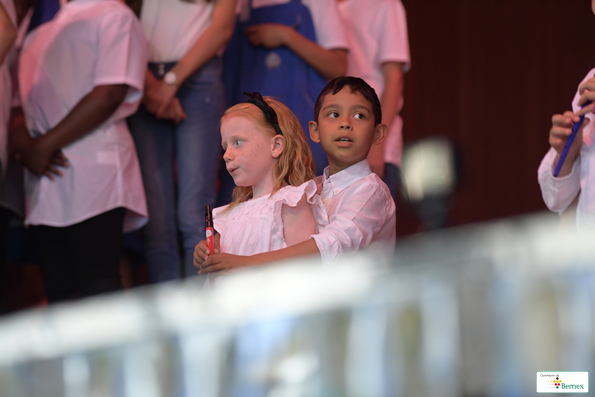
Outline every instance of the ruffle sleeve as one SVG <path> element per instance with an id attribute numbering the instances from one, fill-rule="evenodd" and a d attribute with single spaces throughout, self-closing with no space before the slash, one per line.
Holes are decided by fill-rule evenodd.
<path id="1" fill-rule="evenodd" d="M 213 209 L 213 219 L 214 227 L 215 231 L 222 235 L 223 235 L 227 225 L 228 216 L 231 212 L 222 213 L 228 206 L 228 205 L 217 207 L 217 208 Z"/>
<path id="2" fill-rule="evenodd" d="M 273 227 L 275 233 L 280 236 L 284 236 L 283 229 L 282 210 L 283 204 L 292 207 L 296 207 L 304 195 L 310 207 L 315 220 L 317 233 L 328 224 L 328 217 L 320 196 L 317 191 L 317 186 L 314 180 L 310 180 L 299 186 L 288 186 L 275 193 L 275 196 L 279 195 L 279 197 L 275 197 L 275 203 L 273 216 L 274 220 Z"/>

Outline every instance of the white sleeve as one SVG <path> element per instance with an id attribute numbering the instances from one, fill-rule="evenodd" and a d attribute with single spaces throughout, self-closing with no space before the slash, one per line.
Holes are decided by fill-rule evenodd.
<path id="1" fill-rule="evenodd" d="M 228 206 L 228 205 L 218 207 L 213 210 L 213 218 L 214 228 L 216 232 L 222 235 L 225 231 L 227 225 L 228 217 L 229 212 L 223 213 L 223 212 Z"/>
<path id="2" fill-rule="evenodd" d="M 145 73 L 147 65 L 147 47 L 141 27 L 136 17 L 128 8 L 119 12 L 112 13 L 109 18 L 104 18 L 100 26 L 97 60 L 94 78 L 94 86 L 100 85 L 125 84 L 131 87 L 125 101 L 129 103 L 139 101 L 142 95 Z"/>
<path id="3" fill-rule="evenodd" d="M 379 38 L 379 46 L 377 63 L 381 64 L 385 62 L 401 62 L 405 63 L 405 71 L 408 71 L 410 67 L 410 56 L 407 28 L 406 12 L 400 0 L 393 0 L 384 2 L 385 8 L 380 10 L 379 31 L 381 34 Z"/>
<path id="4" fill-rule="evenodd" d="M 326 49 L 349 49 L 349 44 L 347 38 L 345 29 L 338 10 L 336 0 L 302 0 L 302 3 L 310 10 L 316 34 L 317 44 Z"/>
<path id="5" fill-rule="evenodd" d="M 357 252 L 360 248 L 364 248 L 370 244 L 374 238 L 395 213 L 395 206 L 389 192 L 377 183 L 367 183 L 358 185 L 354 191 L 350 192 L 349 198 L 343 201 L 344 203 L 337 211 L 329 217 L 329 224 L 318 234 L 312 236 L 316 243 L 324 263 L 329 263 L 343 253 Z"/>
<path id="6" fill-rule="evenodd" d="M 568 175 L 557 178 L 553 176 L 552 168 L 556 155 L 556 151 L 551 147 L 541 162 L 538 171 L 538 180 L 544 201 L 547 207 L 552 211 L 560 213 L 568 207 L 579 193 L 580 189 L 580 155 L 573 165 L 572 172 Z"/>

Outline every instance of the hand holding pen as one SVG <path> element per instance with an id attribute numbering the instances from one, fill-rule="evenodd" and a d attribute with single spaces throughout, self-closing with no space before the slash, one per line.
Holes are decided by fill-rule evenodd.
<path id="1" fill-rule="evenodd" d="M 591 78 L 581 85 L 579 88 L 580 97 L 577 104 L 582 108 L 576 113 L 568 111 L 563 114 L 557 114 L 552 117 L 552 127 L 550 131 L 549 143 L 558 153 L 553 174 L 554 177 L 561 177 L 569 174 L 576 159 L 580 154 L 580 150 L 583 140 L 583 130 L 585 125 L 589 123 L 589 119 L 585 120 L 586 113 L 593 113 L 595 109 L 592 104 L 595 99 L 595 78 Z"/>
<path id="2" fill-rule="evenodd" d="M 558 153 L 556 164 L 553 174 L 554 177 L 561 177 L 570 173 L 574 162 L 580 153 L 580 148 L 583 141 L 583 136 L 582 134 L 584 125 L 589 124 L 589 119 L 585 119 L 585 115 L 579 115 L 569 111 L 561 115 L 557 114 L 552 117 L 552 127 L 550 131 L 549 143 Z M 583 105 L 583 109 L 589 107 L 589 102 Z"/>

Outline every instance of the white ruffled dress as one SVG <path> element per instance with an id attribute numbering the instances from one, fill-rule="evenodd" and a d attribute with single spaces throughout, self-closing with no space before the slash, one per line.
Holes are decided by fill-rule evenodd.
<path id="1" fill-rule="evenodd" d="M 282 209 L 283 204 L 294 208 L 304 195 L 310 205 L 317 227 L 317 233 L 328 224 L 328 217 L 313 179 L 299 186 L 286 186 L 273 194 L 249 200 L 240 204 L 230 211 L 223 213 L 227 206 L 219 207 L 213 210 L 214 226 L 217 232 L 221 234 L 220 243 L 220 252 L 238 255 L 250 255 L 277 250 L 287 247 L 283 232 Z"/>

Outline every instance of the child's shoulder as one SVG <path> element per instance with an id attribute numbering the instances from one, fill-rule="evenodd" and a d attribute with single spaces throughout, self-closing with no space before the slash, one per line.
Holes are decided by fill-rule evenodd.
<path id="1" fill-rule="evenodd" d="M 283 201 L 286 205 L 294 206 L 305 196 L 308 201 L 316 194 L 317 188 L 316 182 L 313 180 L 309 180 L 298 186 L 289 185 L 284 187 L 274 194 L 273 198 L 278 201 Z"/>

